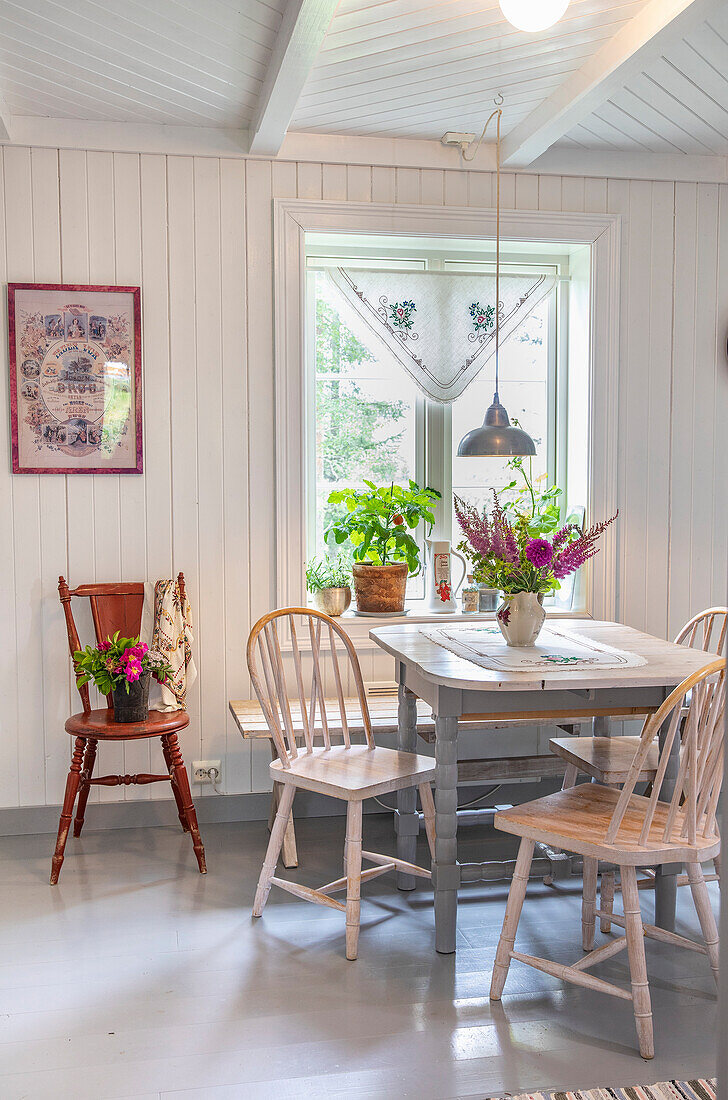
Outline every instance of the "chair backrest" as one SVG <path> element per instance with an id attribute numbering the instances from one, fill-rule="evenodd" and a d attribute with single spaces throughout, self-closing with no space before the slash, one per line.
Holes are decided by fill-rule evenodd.
<path id="1" fill-rule="evenodd" d="M 71 597 L 89 598 L 97 646 L 118 631 L 122 637 L 136 637 L 140 633 L 144 601 L 144 582 L 84 584 L 72 590 L 61 575 L 58 587 L 60 600 L 64 611 L 71 657 L 82 648 L 71 607 Z M 91 711 L 88 684 L 78 688 L 85 714 Z M 184 576 L 180 572 L 177 578 L 183 603 L 185 598 Z M 107 702 L 111 707 L 111 697 L 107 695 Z"/>
<path id="2" fill-rule="evenodd" d="M 305 752 L 310 754 L 318 740 L 326 748 L 332 747 L 333 725 L 340 727 L 342 746 L 351 748 L 350 720 L 346 713 L 344 684 L 347 670 L 351 672 L 361 714 L 361 722 L 368 747 L 375 748 L 364 685 L 356 652 L 349 637 L 334 619 L 316 610 L 296 607 L 275 610 L 263 617 L 252 627 L 247 646 L 247 661 L 253 687 L 264 714 L 279 758 L 285 769 L 299 754 L 296 735 L 298 730 L 302 730 Z M 281 647 L 281 629 L 290 639 L 295 690 L 289 693 Z M 304 670 L 303 654 L 310 647 L 310 673 Z M 336 694 L 335 700 L 329 698 L 328 714 L 326 704 L 327 685 L 332 685 Z M 338 710 L 338 720 L 335 724 L 330 717 Z"/>
<path id="3" fill-rule="evenodd" d="M 675 644 L 685 644 L 692 648 L 700 648 L 704 651 L 710 651 L 724 656 L 728 623 L 728 608 L 716 605 L 697 614 L 686 623 L 675 638 Z"/>
<path id="4" fill-rule="evenodd" d="M 716 814 L 723 776 L 725 693 L 725 658 L 713 661 L 684 680 L 669 696 L 658 710 L 646 720 L 631 768 L 613 813 L 606 837 L 607 843 L 615 843 L 628 806 L 651 746 L 662 726 L 667 723 L 667 731 L 660 749 L 657 771 L 650 796 L 644 800 L 644 812 L 639 839 L 641 845 L 646 844 L 658 807 L 671 751 L 677 736 L 682 742 L 675 790 L 670 799 L 661 841 L 666 844 L 694 845 L 699 837 L 718 838 Z"/>

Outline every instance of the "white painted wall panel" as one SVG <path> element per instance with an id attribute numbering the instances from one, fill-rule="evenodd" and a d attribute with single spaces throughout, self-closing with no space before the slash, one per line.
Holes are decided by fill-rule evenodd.
<path id="1" fill-rule="evenodd" d="M 267 787 L 268 747 L 243 744 L 226 710 L 227 699 L 249 693 L 243 650 L 250 624 L 275 602 L 275 553 L 272 198 L 285 196 L 490 207 L 494 181 L 488 173 L 190 158 L 5 147 L 0 158 L 0 274 L 3 278 L 140 283 L 142 287 L 146 473 L 141 477 L 13 477 L 9 472 L 7 385 L 1 390 L 0 559 L 5 584 L 0 589 L 0 720 L 6 765 L 0 772 L 0 806 L 59 803 L 70 748 L 62 721 L 77 698 L 71 688 L 56 589 L 59 572 L 75 583 L 186 573 L 195 616 L 199 679 L 190 697 L 191 724 L 182 741 L 187 761 L 206 755 L 223 759 L 223 789 L 238 793 Z M 618 577 L 619 616 L 632 625 L 671 636 L 687 616 L 709 602 L 724 602 L 728 519 L 718 504 L 728 452 L 728 369 L 725 352 L 728 304 L 728 186 L 503 174 L 503 205 L 524 209 L 609 211 L 623 215 L 621 371 L 620 375 Z M 104 770 L 146 770 L 157 746 L 101 747 Z M 391 680 L 390 659 L 367 651 L 361 657 L 366 679 Z M 158 789 L 116 788 L 93 793 L 96 799 L 156 797 Z"/>

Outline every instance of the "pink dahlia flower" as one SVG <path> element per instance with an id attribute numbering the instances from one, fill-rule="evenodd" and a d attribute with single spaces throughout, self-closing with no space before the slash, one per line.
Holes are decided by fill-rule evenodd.
<path id="1" fill-rule="evenodd" d="M 553 557 L 553 547 L 546 539 L 534 538 L 529 541 L 525 550 L 526 557 L 531 564 L 538 568 L 542 568 L 550 565 Z"/>

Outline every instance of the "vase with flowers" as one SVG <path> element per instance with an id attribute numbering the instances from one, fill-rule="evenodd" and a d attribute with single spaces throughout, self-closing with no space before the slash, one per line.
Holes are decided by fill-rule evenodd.
<path id="1" fill-rule="evenodd" d="M 78 686 L 92 682 L 102 694 L 112 696 L 115 721 L 124 723 L 141 722 L 147 719 L 150 679 L 154 678 L 162 685 L 171 679 L 172 668 L 160 653 L 150 650 L 147 644 L 141 642 L 139 638 L 121 638 L 118 631 L 111 637 L 93 647 L 89 645 L 73 654 Z"/>
<path id="2" fill-rule="evenodd" d="M 544 596 L 558 590 L 561 580 L 575 572 L 598 551 L 598 539 L 619 514 L 584 531 L 569 523 L 558 528 L 550 539 L 532 535 L 527 517 L 516 514 L 511 521 L 493 489 L 493 504 L 490 513 L 485 509 L 482 514 L 472 505 L 455 496 L 455 514 L 473 555 L 477 555 L 482 580 L 503 593 L 503 600 L 496 613 L 497 622 L 508 646 L 529 647 L 534 645 L 545 619 Z"/>

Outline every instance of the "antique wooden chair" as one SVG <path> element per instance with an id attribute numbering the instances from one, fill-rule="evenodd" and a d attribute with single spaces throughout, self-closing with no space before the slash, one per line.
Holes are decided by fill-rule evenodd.
<path id="1" fill-rule="evenodd" d="M 595 782 L 610 786 L 621 787 L 630 772 L 631 765 L 641 739 L 635 736 L 613 737 L 560 737 L 551 739 L 549 743 L 551 750 L 566 762 L 563 789 L 574 786 L 580 773 L 590 776 Z M 686 623 L 675 638 L 675 644 L 681 644 L 724 655 L 728 628 L 728 607 L 712 607 L 697 614 Z M 615 889 L 613 872 L 605 869 L 601 875 L 601 908 L 606 914 L 610 910 Z M 639 782 L 653 782 L 656 773 L 659 749 L 656 741 L 646 755 L 639 778 Z M 590 949 L 594 936 L 585 929 L 585 949 Z M 716 874 L 712 878 L 720 878 L 720 853 L 714 859 Z M 610 931 L 609 921 L 606 916 L 600 920 L 601 931 Z M 678 885 L 689 885 L 688 876 L 678 876 Z M 654 872 L 645 869 L 645 875 L 654 879 Z"/>
<path id="2" fill-rule="evenodd" d="M 430 781 L 435 777 L 434 759 L 375 746 L 359 661 L 349 637 L 333 619 L 317 611 L 294 607 L 277 610 L 261 618 L 252 629 L 247 645 L 247 660 L 253 686 L 267 721 L 278 757 L 269 765 L 272 779 L 283 786 L 255 897 L 252 916 L 260 917 L 273 884 L 299 897 L 346 913 L 346 959 L 356 959 L 358 950 L 361 883 L 396 869 L 430 879 L 430 871 L 393 857 L 362 850 L 362 800 L 411 786 L 419 786 L 430 851 L 434 858 L 435 812 Z M 299 787 L 346 801 L 347 815 L 343 877 L 315 889 L 276 877 L 275 872 L 295 794 Z M 364 744 L 353 744 L 345 704 L 346 674 L 350 674 L 360 707 Z M 296 697 L 289 698 L 279 636 L 279 623 L 290 638 Z M 324 703 L 328 681 L 334 686 L 339 706 L 340 743 L 335 743 Z M 305 677 L 296 619 L 300 620 L 311 651 L 311 675 Z M 303 725 L 303 745 L 297 747 L 296 726 Z M 345 889 L 346 903 L 330 896 Z M 362 858 L 376 866 L 362 871 Z M 343 648 L 343 661 L 338 660 L 337 641 Z"/>
<path id="3" fill-rule="evenodd" d="M 620 998 L 632 1000 L 641 1053 L 644 1058 L 654 1057 L 652 1014 L 644 945 L 645 936 L 707 954 L 716 982 L 718 978 L 718 933 L 700 863 L 715 856 L 721 848 L 716 813 L 723 775 L 725 688 L 725 659 L 715 660 L 683 681 L 646 723 L 622 790 L 594 783 L 579 784 L 495 815 L 495 827 L 522 838 L 495 960 L 490 997 L 499 1000 L 513 958 L 555 977 Z M 625 916 L 609 915 L 610 921 L 625 929 L 625 936 L 610 941 L 568 966 L 515 951 L 514 942 L 536 841 L 583 855 L 585 888 L 582 904 L 582 926 L 594 928 L 594 889 L 599 859 L 620 867 Z M 685 863 L 705 945 L 642 922 L 636 868 L 674 862 Z M 632 993 L 585 971 L 627 947 Z M 649 798 L 635 794 L 635 788 L 662 723 L 668 723 Z M 674 738 L 681 738 L 681 757 L 675 790 L 668 803 L 659 799 Z"/>
<path id="4" fill-rule="evenodd" d="M 206 873 L 205 856 L 186 770 L 178 742 L 178 733 L 190 724 L 186 711 L 164 712 L 151 711 L 146 721 L 139 723 L 116 723 L 113 719 L 111 696 L 107 697 L 108 709 L 91 710 L 88 684 L 78 688 L 84 711 L 71 717 L 65 723 L 66 732 L 75 738 L 49 883 L 54 886 L 59 878 L 75 803 L 78 795 L 73 831 L 74 837 L 80 837 L 91 785 L 108 786 L 170 782 L 176 803 L 182 829 L 190 833 L 200 872 Z M 71 597 L 89 597 L 97 644 L 118 630 L 122 637 L 135 637 L 140 633 L 144 596 L 144 583 L 87 584 L 71 590 L 62 575 L 59 579 L 59 594 L 65 617 L 71 656 L 82 648 L 71 608 Z M 93 777 L 98 742 L 136 740 L 159 736 L 166 768 L 165 774 L 110 775 Z M 180 572 L 178 581 L 183 600 L 185 596 L 184 577 Z"/>

